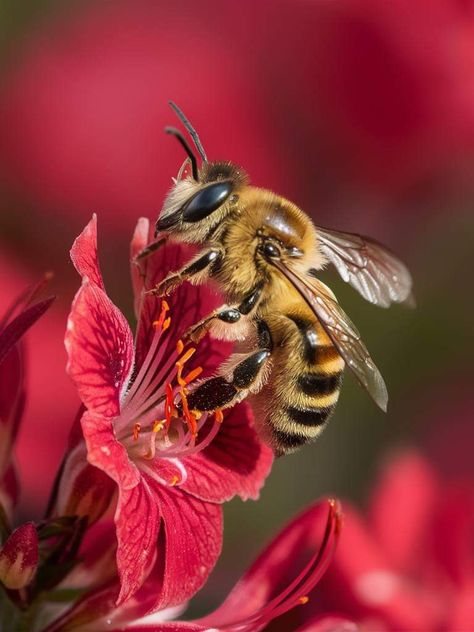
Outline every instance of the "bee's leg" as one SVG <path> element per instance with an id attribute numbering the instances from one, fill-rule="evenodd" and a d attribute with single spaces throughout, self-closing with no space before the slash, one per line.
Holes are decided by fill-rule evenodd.
<path id="1" fill-rule="evenodd" d="M 203 412 L 210 412 L 220 408 L 228 408 L 241 401 L 250 393 L 256 393 L 261 389 L 266 380 L 270 366 L 269 360 L 272 352 L 272 343 L 269 329 L 264 321 L 258 321 L 257 326 L 257 337 L 259 349 L 246 354 L 233 354 L 220 370 L 224 374 L 210 379 L 203 382 L 187 396 L 188 407 L 192 410 L 197 410 Z"/>
<path id="2" fill-rule="evenodd" d="M 251 315 L 258 303 L 262 290 L 262 284 L 259 284 L 245 297 L 239 305 L 235 306 L 224 305 L 214 311 L 206 317 L 188 329 L 184 336 L 197 343 L 208 332 L 216 339 L 235 341 L 238 340 L 243 340 L 248 336 L 251 325 Z"/>
<path id="3" fill-rule="evenodd" d="M 182 282 L 189 281 L 195 284 L 202 283 L 207 280 L 209 273 L 213 266 L 223 254 L 223 249 L 219 248 L 213 248 L 200 253 L 178 271 L 170 274 L 153 289 L 148 292 L 150 293 L 162 296 L 171 294 Z"/>

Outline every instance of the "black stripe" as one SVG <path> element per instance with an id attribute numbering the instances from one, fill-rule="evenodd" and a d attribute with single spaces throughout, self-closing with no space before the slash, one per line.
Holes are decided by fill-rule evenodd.
<path id="1" fill-rule="evenodd" d="M 339 388 L 341 383 L 341 372 L 333 375 L 329 375 L 310 373 L 306 373 L 299 376 L 297 383 L 301 391 L 308 396 L 322 396 L 331 394 Z"/>
<path id="2" fill-rule="evenodd" d="M 319 408 L 307 408 L 301 409 L 294 407 L 286 407 L 285 412 L 291 420 L 298 424 L 305 426 L 317 427 L 324 424 L 332 411 L 331 407 Z"/>
<path id="3" fill-rule="evenodd" d="M 298 318 L 291 315 L 286 316 L 295 323 L 301 335 L 304 348 L 303 355 L 306 362 L 312 364 L 315 362 L 316 357 L 316 353 L 318 349 L 318 338 L 312 322 L 307 320 Z"/>
<path id="4" fill-rule="evenodd" d="M 278 445 L 287 449 L 296 448 L 303 445 L 312 439 L 298 434 L 284 432 L 274 429 L 272 433 L 275 440 Z"/>

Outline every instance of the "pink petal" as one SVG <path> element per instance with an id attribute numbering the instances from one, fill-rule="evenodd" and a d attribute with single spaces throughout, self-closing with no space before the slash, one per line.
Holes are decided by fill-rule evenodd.
<path id="1" fill-rule="evenodd" d="M 97 245 L 97 217 L 94 213 L 92 218 L 81 233 L 74 242 L 70 252 L 71 259 L 76 269 L 81 276 L 92 284 L 103 290 L 105 290 L 98 260 Z"/>
<path id="2" fill-rule="evenodd" d="M 5 517 L 10 520 L 19 497 L 19 478 L 17 473 L 15 464 L 10 463 L 7 468 L 3 473 L 0 479 L 0 521 L 2 508 L 5 513 Z"/>
<path id="3" fill-rule="evenodd" d="M 301 603 L 300 599 L 306 596 L 325 572 L 334 552 L 340 529 L 341 520 L 338 504 L 333 501 L 324 501 L 312 506 L 287 525 L 261 554 L 231 592 L 223 604 L 213 613 L 197 621 L 213 628 L 229 625 L 241 630 L 256 632 L 266 625 L 269 621 Z"/>
<path id="4" fill-rule="evenodd" d="M 472 578 L 465 586 L 456 590 L 454 607 L 452 609 L 450 613 L 450 619 L 445 629 L 449 632 L 458 632 L 462 630 L 474 630 L 474 579 Z"/>
<path id="5" fill-rule="evenodd" d="M 68 515 L 87 516 L 89 529 L 106 511 L 114 497 L 116 486 L 113 480 L 102 470 L 89 464 L 87 460 L 87 450 L 85 444 L 81 443 L 69 453 L 63 465 L 58 493 L 53 513 L 60 516 Z"/>
<path id="6" fill-rule="evenodd" d="M 6 588 L 15 590 L 20 589 L 28 585 L 32 580 L 37 568 L 38 562 L 38 540 L 36 530 L 33 523 L 26 523 L 14 531 L 8 538 L 5 543 L 0 549 L 0 580 Z"/>
<path id="7" fill-rule="evenodd" d="M 134 464 L 129 458 L 125 447 L 116 439 L 113 427 L 113 421 L 86 410 L 81 420 L 82 427 L 87 449 L 87 458 L 90 464 L 95 466 L 103 471 L 118 484 L 119 489 L 131 490 L 139 484 L 141 480 L 140 473 Z"/>
<path id="8" fill-rule="evenodd" d="M 426 535 L 429 530 L 429 524 L 438 492 L 438 485 L 433 472 L 426 461 L 416 453 L 408 452 L 392 460 L 386 467 L 383 475 L 372 497 L 371 516 L 374 532 L 384 551 L 397 568 L 407 570 L 413 565 L 418 566 L 426 540 Z"/>
<path id="9" fill-rule="evenodd" d="M 322 583 L 322 603 L 325 611 L 337 612 L 353 620 L 360 621 L 375 619 L 387 622 L 389 629 L 408 631 L 435 628 L 440 615 L 440 605 L 436 597 L 431 591 L 401 574 L 370 532 L 356 511 L 345 505 L 344 529 L 334 561 Z"/>
<path id="10" fill-rule="evenodd" d="M 89 590 L 93 586 L 103 585 L 114 579 L 118 585 L 116 562 L 116 548 L 115 523 L 108 517 L 87 528 L 78 553 L 78 562 L 63 582 L 63 586 L 69 589 Z M 117 588 L 113 602 L 114 608 L 118 592 Z"/>
<path id="11" fill-rule="evenodd" d="M 273 451 L 259 439 L 253 426 L 253 416 L 249 406 L 244 403 L 224 412 L 224 419 L 217 435 L 210 445 L 201 452 L 182 460 L 187 472 L 187 479 L 181 488 L 204 500 L 218 502 L 224 502 L 238 495 L 245 500 L 249 498 L 257 499 L 264 482 L 270 471 L 273 461 Z"/>
<path id="12" fill-rule="evenodd" d="M 89 462 L 104 471 L 118 484 L 119 492 L 117 507 L 115 515 L 116 532 L 118 544 L 117 551 L 117 565 L 121 586 L 117 604 L 121 604 L 131 597 L 139 589 L 150 572 L 155 560 L 160 520 L 158 501 L 159 496 L 151 490 L 147 482 L 136 467 L 129 459 L 126 449 L 115 437 L 112 421 L 87 411 L 81 420 L 88 453 Z"/>
<path id="13" fill-rule="evenodd" d="M 223 526 L 222 519 L 222 511 L 220 505 L 204 502 L 186 494 L 178 488 L 164 488 L 147 477 L 151 488 L 159 495 L 164 529 L 163 537 L 164 557 L 157 560 L 157 574 L 161 576 L 161 588 L 156 595 L 153 611 L 182 603 L 191 597 L 202 587 L 215 564 L 221 551 Z M 153 589 L 152 583 L 149 589 Z"/>
<path id="14" fill-rule="evenodd" d="M 142 297 L 142 291 L 144 287 L 143 264 L 135 258 L 145 249 L 149 242 L 150 224 L 148 218 L 139 218 L 130 245 L 130 268 L 134 297 L 134 304 L 135 314 L 138 319 Z"/>
<path id="15" fill-rule="evenodd" d="M 148 576 L 156 559 L 160 518 L 158 495 L 151 490 L 143 476 L 141 482 L 132 489 L 120 489 L 119 497 L 115 519 L 118 543 L 117 554 L 117 565 L 120 578 L 121 589 L 117 602 L 117 606 L 123 604 L 139 590 Z"/>
<path id="16" fill-rule="evenodd" d="M 28 330 L 49 308 L 55 299 L 54 296 L 38 302 L 27 308 L 23 311 L 4 327 L 0 332 L 0 364 L 2 363 L 10 349 L 15 345 Z"/>
<path id="17" fill-rule="evenodd" d="M 125 317 L 101 289 L 86 282 L 77 293 L 71 309 L 65 339 L 68 360 L 67 371 L 72 378 L 86 407 L 108 417 L 116 416 L 119 412 L 119 401 L 121 392 L 129 377 L 133 363 L 133 337 Z"/>
<path id="18" fill-rule="evenodd" d="M 359 632 L 360 630 L 359 626 L 355 623 L 343 618 L 336 616 L 326 616 L 310 622 L 299 628 L 298 628 L 297 632 Z"/>
<path id="19" fill-rule="evenodd" d="M 18 346 L 14 346 L 9 352 L 0 366 L 0 477 L 10 462 L 12 447 L 15 440 L 24 406 L 23 377 L 23 364 L 21 354 Z"/>

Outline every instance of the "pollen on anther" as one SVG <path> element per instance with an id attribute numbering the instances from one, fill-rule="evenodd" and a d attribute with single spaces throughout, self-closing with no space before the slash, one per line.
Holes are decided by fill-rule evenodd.
<path id="1" fill-rule="evenodd" d="M 137 440 L 141 430 L 141 426 L 138 422 L 134 424 L 133 429 L 133 438 L 136 442 Z"/>
<path id="2" fill-rule="evenodd" d="M 196 349 L 195 347 L 190 347 L 186 352 L 178 361 L 175 366 L 181 367 L 185 366 L 184 365 L 192 356 L 195 353 Z"/>
<path id="3" fill-rule="evenodd" d="M 171 486 L 175 486 L 180 480 L 180 477 L 176 475 L 174 475 L 171 480 L 170 483 Z"/>
<path id="4" fill-rule="evenodd" d="M 152 425 L 152 432 L 155 433 L 159 432 L 160 431 L 164 428 L 166 423 L 166 419 L 161 419 L 163 420 L 155 420 Z"/>
<path id="5" fill-rule="evenodd" d="M 309 602 L 309 597 L 307 596 L 301 596 L 299 599 L 299 603 L 303 605 Z"/>
<path id="6" fill-rule="evenodd" d="M 180 338 L 177 342 L 176 346 L 176 350 L 179 356 L 181 354 L 184 348 L 184 344 L 182 340 Z"/>
<path id="7" fill-rule="evenodd" d="M 165 319 L 162 326 L 162 330 L 165 331 L 168 329 L 171 323 L 171 317 L 169 317 Z"/>
<path id="8" fill-rule="evenodd" d="M 215 418 L 216 422 L 221 423 L 223 423 L 222 422 L 224 418 L 223 412 L 221 409 L 217 409 L 214 414 L 215 414 Z"/>

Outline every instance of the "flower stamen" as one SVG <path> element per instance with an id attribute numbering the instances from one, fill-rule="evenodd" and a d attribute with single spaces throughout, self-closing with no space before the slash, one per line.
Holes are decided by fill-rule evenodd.
<path id="1" fill-rule="evenodd" d="M 136 422 L 133 427 L 133 437 L 134 441 L 137 441 L 141 430 L 141 426 L 140 423 Z"/>

